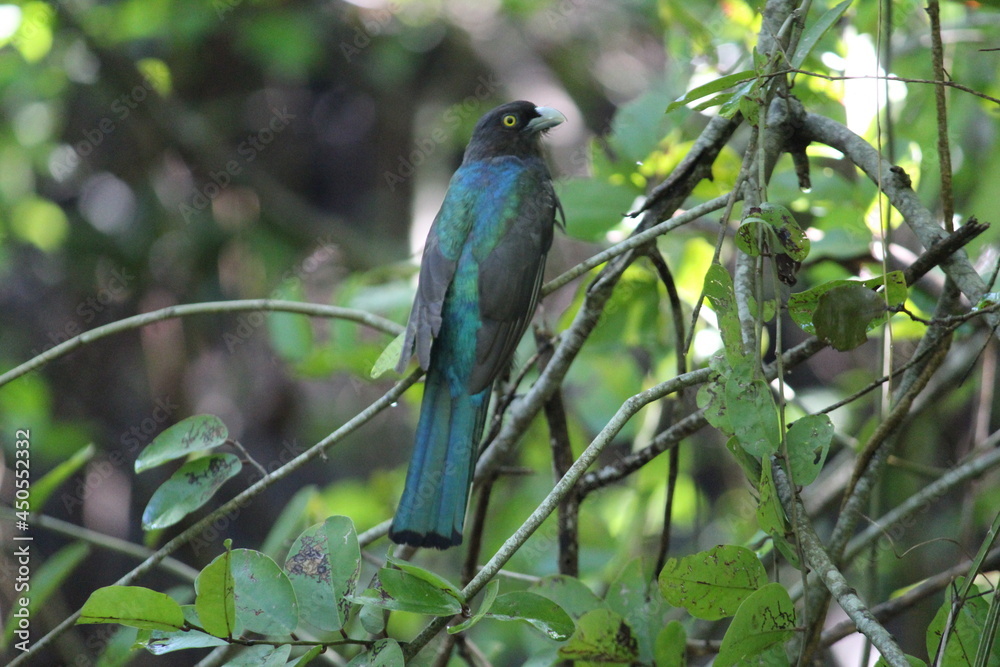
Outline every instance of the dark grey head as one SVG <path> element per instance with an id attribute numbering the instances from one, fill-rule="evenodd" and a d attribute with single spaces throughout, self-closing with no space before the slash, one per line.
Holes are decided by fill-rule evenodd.
<path id="1" fill-rule="evenodd" d="M 504 104 L 495 108 L 487 113 L 478 121 L 465 154 L 466 161 L 506 155 L 521 157 L 541 156 L 539 137 L 547 130 L 565 121 L 565 116 L 557 110 L 547 107 L 539 107 L 530 102 L 521 100 Z"/>

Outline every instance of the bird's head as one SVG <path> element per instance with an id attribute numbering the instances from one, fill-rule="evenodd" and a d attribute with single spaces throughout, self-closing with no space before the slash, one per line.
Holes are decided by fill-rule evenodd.
<path id="1" fill-rule="evenodd" d="M 540 136 L 549 129 L 565 121 L 565 116 L 559 111 L 549 107 L 539 106 L 527 101 L 515 101 L 496 107 L 484 115 L 477 123 L 465 155 L 466 160 L 507 155 L 526 157 L 540 154 Z"/>

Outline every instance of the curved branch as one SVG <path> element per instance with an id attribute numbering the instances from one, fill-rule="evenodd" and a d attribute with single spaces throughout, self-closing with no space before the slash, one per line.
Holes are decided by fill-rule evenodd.
<path id="1" fill-rule="evenodd" d="M 876 646 L 887 663 L 893 667 L 909 667 L 909 662 L 893 637 L 879 622 L 836 567 L 813 528 L 802 502 L 794 496 L 786 474 L 780 465 L 776 464 L 772 468 L 775 484 L 784 509 L 798 529 L 798 536 L 807 559 L 810 564 L 817 572 L 825 585 L 857 627 Z"/>
<path id="2" fill-rule="evenodd" d="M 904 172 L 883 159 L 876 149 L 841 123 L 814 113 L 807 113 L 802 128 L 804 135 L 811 140 L 828 145 L 840 151 L 853 163 L 863 170 L 874 183 L 879 184 L 879 172 L 889 176 L 882 179 L 881 186 L 883 192 L 924 246 L 928 248 L 947 238 L 948 234 L 935 220 L 934 216 L 919 200 L 910 186 L 910 181 Z M 971 264 L 966 251 L 959 249 L 941 261 L 940 266 L 967 298 L 973 303 L 977 303 L 988 290 L 987 286 Z M 991 313 L 987 318 L 991 328 L 996 329 L 1000 324 L 1000 316 Z"/>
<path id="3" fill-rule="evenodd" d="M 326 305 L 271 299 L 210 302 L 172 306 L 158 310 L 133 316 L 92 329 L 59 344 L 28 361 L 0 375 L 1 386 L 83 346 L 105 337 L 166 320 L 200 314 L 254 311 L 263 311 L 296 313 L 310 316 L 349 320 L 365 325 L 387 334 L 396 336 L 403 332 L 403 327 L 395 322 L 362 310 Z"/>
<path id="4" fill-rule="evenodd" d="M 558 289 L 594 268 L 629 251 L 643 246 L 659 236 L 717 210 L 724 208 L 730 195 L 724 195 L 698 205 L 641 232 L 637 233 L 576 265 L 543 285 L 541 293 L 544 296 Z"/>

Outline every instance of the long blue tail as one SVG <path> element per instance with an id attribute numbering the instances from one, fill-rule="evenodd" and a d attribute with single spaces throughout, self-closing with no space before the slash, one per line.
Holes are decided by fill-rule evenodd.
<path id="1" fill-rule="evenodd" d="M 475 395 L 452 391 L 445 374 L 432 363 L 426 380 L 414 450 L 408 471 L 404 490 L 389 533 L 390 538 L 396 543 L 444 549 L 461 544 L 463 525 L 479 442 L 487 413 L 492 385 Z"/>

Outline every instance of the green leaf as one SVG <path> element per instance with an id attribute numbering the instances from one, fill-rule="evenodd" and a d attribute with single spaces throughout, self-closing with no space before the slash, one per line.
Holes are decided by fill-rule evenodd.
<path id="1" fill-rule="evenodd" d="M 795 485 L 806 486 L 815 481 L 825 462 L 834 433 L 833 423 L 827 413 L 817 415 L 808 415 L 795 421 L 786 434 L 786 441 Z"/>
<path id="2" fill-rule="evenodd" d="M 454 597 L 462 604 L 466 603 L 464 596 L 459 588 L 447 580 L 433 572 L 427 570 L 401 559 L 397 559 L 391 556 L 387 556 L 387 562 L 403 571 L 408 573 L 448 593 Z"/>
<path id="3" fill-rule="evenodd" d="M 659 576 L 659 585 L 665 599 L 672 605 L 686 608 L 694 617 L 709 620 L 717 620 L 734 614 L 742 602 L 767 582 L 765 570 L 756 555 L 747 548 L 731 545 L 720 545 L 708 550 L 677 559 L 668 559 Z"/>
<path id="4" fill-rule="evenodd" d="M 228 431 L 219 418 L 213 415 L 196 415 L 185 419 L 161 432 L 140 454 L 135 463 L 135 472 L 139 473 L 175 459 L 185 457 L 192 453 L 207 451 L 224 443 L 228 436 Z"/>
<path id="5" fill-rule="evenodd" d="M 368 590 L 363 596 L 365 603 L 400 611 L 442 616 L 448 616 L 461 613 L 463 604 L 450 593 L 420 578 L 401 570 L 384 568 L 379 571 L 379 578 L 384 592 L 373 602 Z"/>
<path id="6" fill-rule="evenodd" d="M 916 657 L 906 654 L 905 656 L 910 667 L 928 667 L 926 662 Z M 880 657 L 875 664 L 875 667 L 891 667 L 884 657 Z"/>
<path id="7" fill-rule="evenodd" d="M 499 588 L 499 580 L 493 579 L 487 585 L 485 589 L 484 597 L 477 611 L 472 617 L 461 623 L 448 627 L 449 634 L 453 634 L 467 630 L 477 624 L 486 614 L 491 608 L 496 599 Z"/>
<path id="8" fill-rule="evenodd" d="M 611 134 L 602 141 L 593 141 L 593 173 L 602 177 L 616 172 L 622 175 L 631 174 L 637 162 L 642 161 L 653 152 L 676 123 L 678 119 L 665 117 L 661 112 L 676 96 L 676 88 L 670 81 L 662 80 L 653 82 L 642 94 L 618 108 L 611 122 Z M 610 169 L 601 164 L 601 158 L 605 156 L 604 146 L 605 140 L 618 167 Z M 566 208 L 570 235 L 577 223 L 576 218 L 569 215 L 570 210 Z"/>
<path id="9" fill-rule="evenodd" d="M 955 616 L 944 651 L 942 665 L 974 665 L 979 645 L 983 637 L 989 611 L 987 603 L 980 597 L 968 597 L 963 603 Z M 939 608 L 935 616 L 928 627 L 926 635 L 926 643 L 928 654 L 933 660 L 937 655 L 942 636 L 953 601 L 953 596 L 949 595 Z M 1000 648 L 994 643 L 987 664 L 991 667 L 1000 663 Z"/>
<path id="10" fill-rule="evenodd" d="M 281 359 L 290 362 L 299 362 L 306 358 L 314 348 L 313 331 L 308 318 L 300 314 L 283 312 L 270 312 L 267 318 L 267 327 L 270 343 Z"/>
<path id="11" fill-rule="evenodd" d="M 986 292 L 980 299 L 971 309 L 974 313 L 975 312 L 988 308 L 996 306 L 1000 301 L 1000 292 Z"/>
<path id="12" fill-rule="evenodd" d="M 51 596 L 90 553 L 90 547 L 85 542 L 74 542 L 61 549 L 50 557 L 35 571 L 31 573 L 29 602 L 27 609 L 30 618 L 40 609 L 44 608 L 46 603 Z M 0 647 L 7 647 L 21 619 L 8 612 Z"/>
<path id="13" fill-rule="evenodd" d="M 557 604 L 573 618 L 578 618 L 590 611 L 602 607 L 602 602 L 586 585 L 577 578 L 566 575 L 550 575 L 543 578 L 533 585 L 530 590 L 551 600 Z"/>
<path id="14" fill-rule="evenodd" d="M 705 410 L 705 417 L 709 424 L 723 433 L 730 434 L 734 430 L 729 416 L 729 412 L 725 398 L 726 377 L 718 373 L 712 373 L 708 381 L 700 387 L 696 395 L 696 405 Z"/>
<path id="15" fill-rule="evenodd" d="M 61 462 L 37 481 L 32 483 L 30 490 L 30 505 L 33 512 L 41 512 L 46 502 L 53 492 L 64 482 L 79 470 L 92 459 L 96 451 L 95 444 L 91 443 L 76 451 L 67 459 Z"/>
<path id="16" fill-rule="evenodd" d="M 225 667 L 284 667 L 289 658 L 292 646 L 286 644 L 278 646 L 260 645 L 253 646 L 242 649 L 225 663 Z"/>
<path id="17" fill-rule="evenodd" d="M 326 647 L 321 645 L 316 645 L 304 654 L 295 662 L 294 667 L 304 667 L 313 661 L 317 657 L 325 651 Z"/>
<path id="18" fill-rule="evenodd" d="M 797 70 L 801 67 L 809 53 L 813 50 L 820 39 L 840 18 L 850 5 L 853 0 L 843 0 L 843 2 L 828 10 L 815 22 L 805 29 L 802 34 L 795 52 L 791 59 L 791 67 Z"/>
<path id="19" fill-rule="evenodd" d="M 164 528 L 175 524 L 192 512 L 203 506 L 224 484 L 241 470 L 242 464 L 235 455 L 226 453 L 205 456 L 186 463 L 155 491 L 144 511 L 142 519 L 143 529 L 150 530 Z"/>
<path id="20" fill-rule="evenodd" d="M 783 537 L 785 533 L 785 515 L 779 501 L 773 479 L 770 465 L 763 465 L 758 487 L 759 495 L 759 501 L 756 514 L 760 528 L 769 535 Z"/>
<path id="21" fill-rule="evenodd" d="M 387 612 L 383 607 L 370 604 L 365 604 L 360 607 L 358 614 L 359 621 L 364 629 L 371 634 L 375 635 L 379 635 L 383 633 L 385 629 Z M 365 594 L 373 596 L 381 596 L 385 595 L 377 575 L 373 579 L 372 586 L 365 590 Z"/>
<path id="22" fill-rule="evenodd" d="M 754 658 L 775 646 L 784 644 L 794 633 L 796 619 L 794 605 L 784 587 L 776 582 L 765 585 L 745 599 L 738 609 L 724 637 L 717 657 L 714 664 L 718 667 L 727 667 L 731 665 L 745 665 Z"/>
<path id="23" fill-rule="evenodd" d="M 656 667 L 686 667 L 686 633 L 682 624 L 676 620 L 672 620 L 657 635 L 654 648 L 655 663 Z"/>
<path id="24" fill-rule="evenodd" d="M 403 667 L 405 663 L 402 651 L 397 642 L 392 639 L 380 639 L 373 644 L 370 650 L 357 656 L 348 663 L 348 667 Z"/>
<path id="25" fill-rule="evenodd" d="M 146 630 L 140 630 L 136 639 L 135 645 L 143 648 L 155 655 L 160 655 L 181 650 L 197 648 L 210 648 L 229 645 L 227 641 L 194 629 L 178 631 Z M 181 608 L 185 613 L 185 618 L 190 622 L 197 624 L 199 620 L 193 610 L 193 605 L 186 605 Z"/>
<path id="26" fill-rule="evenodd" d="M 403 350 L 403 344 L 406 334 L 406 330 L 394 338 L 383 350 L 374 364 L 370 372 L 371 378 L 378 379 L 387 372 L 394 369 L 399 361 Z"/>
<path id="27" fill-rule="evenodd" d="M 761 108 L 761 103 L 758 96 L 750 97 L 746 95 L 740 95 L 737 100 L 739 110 L 742 114 L 749 125 L 758 127 Z M 728 111 L 728 105 L 724 105 Z"/>
<path id="28" fill-rule="evenodd" d="M 566 641 L 574 632 L 574 622 L 564 609 L 547 597 L 528 591 L 517 591 L 498 596 L 487 614 L 489 618 L 505 621 L 524 621 L 544 633 L 551 639 L 558 641 Z"/>
<path id="29" fill-rule="evenodd" d="M 823 296 L 828 292 L 839 287 L 861 285 L 871 290 L 885 290 L 885 296 L 878 292 L 879 301 L 884 305 L 887 301 L 890 307 L 904 303 L 908 295 L 905 278 L 901 271 L 895 271 L 888 274 L 863 281 L 849 280 L 836 280 L 825 283 L 809 290 L 791 295 L 788 301 L 788 312 L 795 323 L 808 333 L 820 335 L 814 323 L 814 317 Z M 882 315 L 865 321 L 868 332 L 883 323 L 886 319 L 884 307 L 881 307 Z M 860 314 L 848 315 L 857 319 Z"/>
<path id="30" fill-rule="evenodd" d="M 231 553 L 228 549 L 217 557 L 198 574 L 195 583 L 196 598 L 195 608 L 203 629 L 212 635 L 223 638 L 230 638 L 236 633 L 236 616 L 233 579 L 230 563 Z"/>
<path id="31" fill-rule="evenodd" d="M 590 242 L 604 241 L 608 231 L 617 226 L 631 209 L 636 198 L 640 194 L 634 188 L 624 184 L 620 185 L 596 178 L 576 178 L 557 183 L 556 189 L 568 221 L 566 233 L 575 238 Z"/>
<path id="32" fill-rule="evenodd" d="M 850 350 L 866 342 L 868 328 L 870 323 L 884 316 L 887 310 L 884 299 L 874 292 L 861 285 L 854 284 L 836 287 L 828 291 L 820 297 L 813 319 L 817 336 L 840 351 Z"/>
<path id="33" fill-rule="evenodd" d="M 58 204 L 47 199 L 33 196 L 19 196 L 12 208 L 8 208 L 7 218 L 5 226 L 16 236 L 35 245 L 44 252 L 56 251 L 63 243 L 70 228 L 66 214 Z M 30 19 L 25 16 L 23 25 L 38 27 L 39 23 L 29 23 Z"/>
<path id="34" fill-rule="evenodd" d="M 713 263 L 706 273 L 704 283 L 704 292 L 718 318 L 718 324 L 727 356 L 731 364 L 735 364 L 735 359 L 744 357 L 743 350 L 742 336 L 740 328 L 732 279 L 727 270 L 719 264 Z"/>
<path id="35" fill-rule="evenodd" d="M 298 600 L 300 617 L 321 630 L 336 631 L 341 629 L 348 615 L 350 606 L 346 596 L 353 592 L 360 566 L 360 552 L 352 523 L 345 517 L 329 517 L 326 522 L 309 527 L 295 540 L 287 556 L 284 567 Z"/>
<path id="36" fill-rule="evenodd" d="M 756 489 L 758 487 L 762 469 L 761 460 L 750 455 L 740 444 L 739 440 L 734 436 L 727 439 L 726 448 L 733 455 L 737 462 L 743 470 L 747 478 Z"/>
<path id="37" fill-rule="evenodd" d="M 722 104 L 718 114 L 726 118 L 732 118 L 741 108 L 745 106 L 744 100 L 749 99 L 750 94 L 754 94 L 757 98 L 755 91 L 759 91 L 760 85 L 760 81 L 756 79 L 741 83 L 733 93 L 731 97 Z M 755 99 L 751 99 L 750 103 L 757 105 L 759 103 Z"/>
<path id="38" fill-rule="evenodd" d="M 636 558 L 629 561 L 608 587 L 604 600 L 604 605 L 624 618 L 633 630 L 639 645 L 639 661 L 645 664 L 651 664 L 654 656 L 654 646 L 656 638 L 666 622 L 668 613 L 674 610 L 666 604 L 652 576 L 651 567 L 645 567 L 642 559 Z"/>
<path id="39" fill-rule="evenodd" d="M 253 317 L 264 319 L 266 314 L 266 327 L 270 344 L 280 358 L 291 363 L 303 361 L 315 348 L 312 327 L 309 318 L 297 313 L 277 312 L 257 312 L 248 314 L 245 318 L 238 319 L 239 324 L 234 333 L 242 343 L 254 334 Z M 305 294 L 301 279 L 287 275 L 286 278 L 272 294 L 272 298 L 299 301 L 305 300 Z M 226 344 L 232 349 L 236 342 L 229 339 Z"/>
<path id="40" fill-rule="evenodd" d="M 350 614 L 350 603 L 346 597 L 354 593 L 361 568 L 361 555 L 355 527 L 351 519 L 344 516 L 330 516 L 324 523 L 329 555 L 330 571 L 330 582 L 333 588 L 337 612 L 341 625 L 346 624 Z"/>
<path id="41" fill-rule="evenodd" d="M 756 80 L 757 76 L 753 70 L 746 70 L 724 76 L 690 90 L 683 96 L 671 103 L 666 110 L 667 114 L 694 101 L 715 93 L 718 93 L 740 83 L 747 81 Z"/>
<path id="42" fill-rule="evenodd" d="M 95 590 L 84 604 L 81 610 L 77 624 L 116 623 L 142 629 L 177 631 L 185 625 L 184 617 L 179 604 L 167 595 L 144 587 L 128 586 L 109 586 Z"/>
<path id="43" fill-rule="evenodd" d="M 759 458 L 768 456 L 776 452 L 780 445 L 780 426 L 775 402 L 769 386 L 762 378 L 749 381 L 732 377 L 726 381 L 725 398 L 734 435 L 745 450 L 752 455 Z"/>
<path id="44" fill-rule="evenodd" d="M 230 564 L 233 580 L 236 616 L 245 630 L 265 635 L 291 634 L 298 624 L 298 606 L 293 587 L 287 576 L 273 560 L 265 554 L 247 549 L 237 549 L 230 552 Z"/>
<path id="45" fill-rule="evenodd" d="M 809 239 L 799 225 L 790 211 L 782 206 L 766 202 L 757 207 L 753 207 L 748 210 L 736 234 L 735 242 L 739 249 L 750 256 L 781 254 L 786 254 L 792 259 L 799 262 L 804 261 L 808 255 L 810 247 Z"/>
<path id="46" fill-rule="evenodd" d="M 618 662 L 631 663 L 638 659 L 638 645 L 632 629 L 623 617 L 608 609 L 600 608 L 586 613 L 577 622 L 576 630 L 567 642 L 559 648 L 558 654 L 562 659 L 585 660 L 597 662 Z"/>

